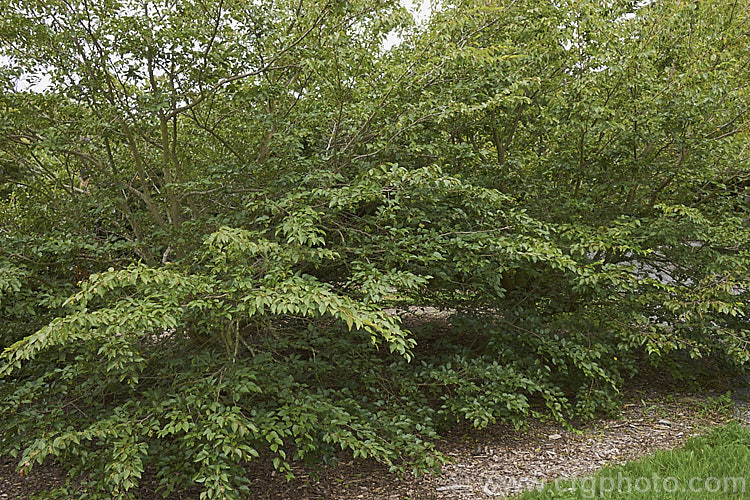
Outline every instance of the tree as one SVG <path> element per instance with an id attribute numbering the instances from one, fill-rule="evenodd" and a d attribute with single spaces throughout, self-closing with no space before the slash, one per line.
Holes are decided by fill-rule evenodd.
<path id="1" fill-rule="evenodd" d="M 207 498 L 239 497 L 250 488 L 244 466 L 262 454 L 272 455 L 274 467 L 288 473 L 294 460 L 332 461 L 340 449 L 382 461 L 396 470 L 437 468 L 443 460 L 431 443 L 459 419 L 480 427 L 500 422 L 521 427 L 531 417 L 564 419 L 613 408 L 620 386 L 645 361 L 681 370 L 692 357 L 710 356 L 739 369 L 747 362 L 748 206 L 738 194 L 748 176 L 744 30 L 748 6 L 740 1 L 660 2 L 446 2 L 423 30 L 411 25 L 407 12 L 389 2 L 136 2 L 55 2 L 5 2 L 0 48 L 9 61 L 3 70 L 17 84 L 4 87 L 0 133 L 0 341 L 0 411 L 7 426 L 0 452 L 17 457 L 22 470 L 51 459 L 88 478 L 83 491 L 105 497 L 133 497 L 145 469 L 154 473 L 164 494 L 197 483 Z M 450 333 L 419 326 L 407 331 L 394 311 L 419 304 L 450 311 Z M 404 29 L 405 43 L 386 52 L 380 48 L 387 32 Z M 43 91 L 26 90 L 19 82 L 36 74 L 50 81 Z M 56 493 L 70 497 L 77 489 L 66 485 Z"/>

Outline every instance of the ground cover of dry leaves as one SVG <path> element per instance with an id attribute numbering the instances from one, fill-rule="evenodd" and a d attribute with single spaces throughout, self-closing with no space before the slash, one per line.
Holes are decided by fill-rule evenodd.
<path id="1" fill-rule="evenodd" d="M 555 479 L 589 474 L 602 466 L 642 456 L 658 449 L 669 449 L 682 445 L 690 436 L 735 417 L 750 423 L 750 410 L 747 405 L 748 386 L 737 387 L 734 393 L 743 396 L 734 407 L 734 415 L 726 411 L 717 411 L 717 393 L 696 393 L 678 389 L 651 378 L 647 383 L 635 383 L 623 394 L 623 405 L 618 415 L 585 423 L 574 423 L 573 429 L 566 429 L 558 424 L 533 422 L 526 431 L 518 431 L 502 426 L 481 430 L 459 429 L 439 443 L 439 450 L 454 459 L 439 474 L 399 479 L 380 465 L 366 461 L 348 461 L 343 454 L 341 463 L 314 473 L 301 467 L 294 467 L 295 479 L 288 482 L 267 463 L 259 462 L 253 468 L 252 499 L 347 499 L 381 500 L 474 499 L 501 498 Z M 15 472 L 15 460 L 0 459 L 0 499 L 25 499 L 64 480 L 64 471 L 53 465 L 38 467 L 25 477 Z M 158 498 L 153 480 L 146 476 L 137 496 L 144 499 Z M 184 491 L 169 497 L 173 499 L 198 499 L 198 491 Z"/>

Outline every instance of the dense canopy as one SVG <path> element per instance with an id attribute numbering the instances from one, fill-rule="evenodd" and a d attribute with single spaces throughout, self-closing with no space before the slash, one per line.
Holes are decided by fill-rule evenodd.
<path id="1" fill-rule="evenodd" d="M 145 470 L 153 472 L 164 494 L 198 483 L 205 498 L 238 498 L 253 490 L 244 467 L 259 456 L 272 455 L 274 468 L 287 473 L 293 461 L 332 462 L 341 450 L 387 463 L 394 471 L 423 470 L 441 465 L 432 443 L 458 422 L 523 426 L 531 417 L 564 420 L 611 409 L 624 382 L 649 363 L 690 378 L 692 359 L 709 359 L 716 369 L 742 369 L 750 359 L 750 134 L 750 4 L 745 0 L 675 0 L 445 1 L 420 25 L 397 2 L 284 0 L 0 0 L 0 420 L 0 454 L 16 456 L 23 471 L 45 461 L 61 463 L 82 486 L 67 486 L 49 494 L 132 498 Z M 429 306 L 447 320 L 402 321 L 416 306 Z M 402 41 L 389 49 L 383 41 L 396 32 Z"/>

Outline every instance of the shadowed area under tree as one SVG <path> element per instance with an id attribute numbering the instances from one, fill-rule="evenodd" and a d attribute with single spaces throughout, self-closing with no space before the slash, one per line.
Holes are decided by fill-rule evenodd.
<path id="1" fill-rule="evenodd" d="M 439 443 L 458 428 L 522 427 L 532 421 L 567 422 L 617 410 L 623 386 L 650 365 L 690 380 L 703 361 L 717 373 L 744 374 L 748 359 L 749 209 L 741 185 L 748 176 L 748 8 L 746 0 L 564 1 L 443 2 L 422 25 L 394 2 L 314 2 L 306 0 L 105 2 L 0 0 L 0 208 L 0 454 L 31 474 L 57 462 L 82 489 L 101 498 L 132 498 L 145 483 L 168 495 L 189 489 L 208 499 L 253 496 L 263 484 L 247 471 L 263 461 L 280 475 L 343 458 L 373 460 L 394 474 L 437 469 L 448 460 Z M 45 74 L 50 84 L 41 93 L 17 84 L 36 72 Z M 411 321 L 414 307 L 445 312 L 438 323 Z M 383 40 L 396 31 L 403 43 L 384 51 Z M 51 497 L 75 494 L 64 484 Z"/>

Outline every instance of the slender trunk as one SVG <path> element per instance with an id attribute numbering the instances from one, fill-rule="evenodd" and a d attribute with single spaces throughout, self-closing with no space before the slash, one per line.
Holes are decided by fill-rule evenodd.
<path id="1" fill-rule="evenodd" d="M 147 182 L 147 175 L 144 163 L 135 139 L 127 123 L 120 117 L 118 117 L 130 151 L 133 157 L 135 167 L 141 186 L 142 198 L 154 220 L 160 227 L 166 227 L 167 224 L 150 195 L 150 191 Z"/>
<path id="2" fill-rule="evenodd" d="M 165 192 L 169 206 L 169 211 L 171 222 L 178 229 L 181 223 L 180 212 L 180 207 L 175 192 L 175 179 L 173 173 L 173 166 L 175 161 L 172 157 L 172 151 L 170 143 L 168 118 L 161 112 L 159 118 L 160 122 L 163 168 L 163 172 L 165 184 Z"/>

